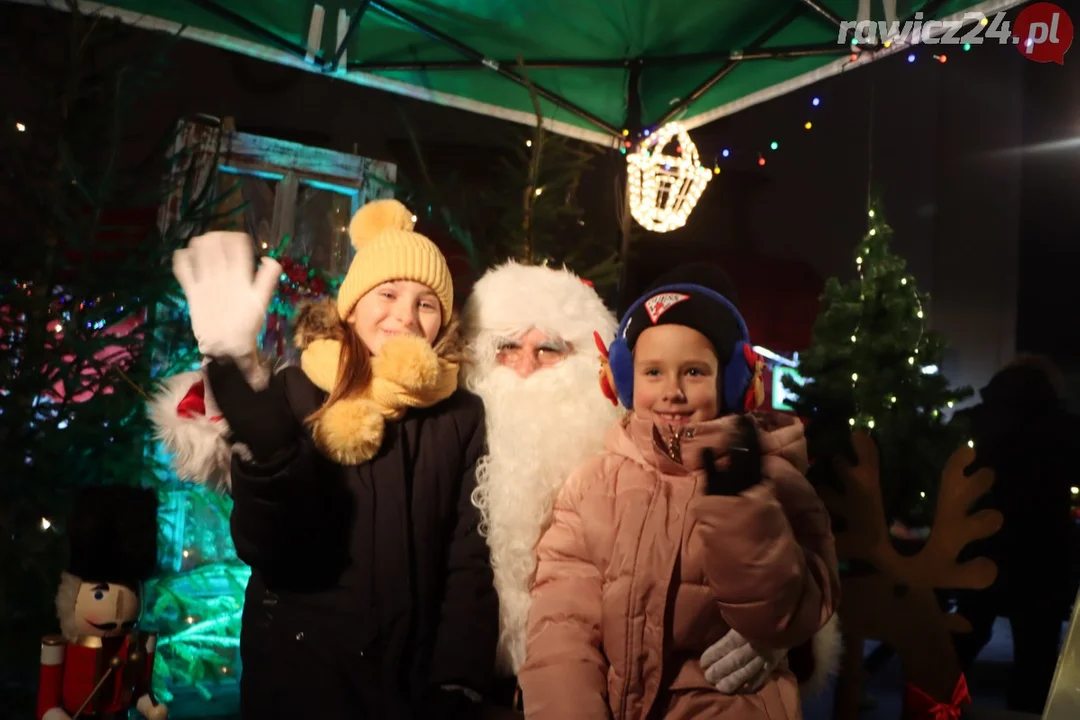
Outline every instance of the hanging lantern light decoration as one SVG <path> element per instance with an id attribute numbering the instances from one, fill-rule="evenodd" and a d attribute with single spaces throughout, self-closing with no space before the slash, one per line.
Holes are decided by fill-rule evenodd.
<path id="1" fill-rule="evenodd" d="M 712 170 L 703 167 L 700 162 L 697 149 L 683 125 L 672 122 L 646 136 L 636 151 L 627 155 L 629 204 L 632 216 L 644 228 L 659 234 L 683 227 L 713 174 Z M 673 145 L 674 155 L 663 154 Z"/>

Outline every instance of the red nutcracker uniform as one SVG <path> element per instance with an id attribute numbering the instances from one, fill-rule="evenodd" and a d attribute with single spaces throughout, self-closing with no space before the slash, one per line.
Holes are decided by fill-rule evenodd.
<path id="1" fill-rule="evenodd" d="M 157 635 L 139 630 L 142 583 L 150 577 L 157 564 L 157 496 L 154 491 L 120 486 L 83 488 L 77 499 L 67 532 L 71 553 L 68 570 L 62 573 L 56 602 L 62 635 L 44 637 L 42 644 L 36 720 L 126 720 L 132 707 L 149 720 L 166 720 L 167 708 L 154 699 L 151 689 Z"/>
<path id="2" fill-rule="evenodd" d="M 94 718 L 127 717 L 127 710 L 136 705 L 155 707 L 150 691 L 157 635 L 140 632 L 114 638 L 84 636 L 75 643 L 69 643 L 60 636 L 47 636 L 42 643 L 40 682 L 37 711 L 37 720 L 46 720 L 48 712 L 59 707 L 70 717 L 82 710 L 80 717 Z M 54 712 L 53 717 L 65 717 Z"/>

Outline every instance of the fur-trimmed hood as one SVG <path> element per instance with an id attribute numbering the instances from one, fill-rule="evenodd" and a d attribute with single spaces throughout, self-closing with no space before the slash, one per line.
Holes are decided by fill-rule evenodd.
<path id="1" fill-rule="evenodd" d="M 343 327 L 338 317 L 335 302 L 329 298 L 316 301 L 306 301 L 298 305 L 294 325 L 293 337 L 294 343 L 300 350 L 304 350 L 317 340 L 344 340 Z"/>

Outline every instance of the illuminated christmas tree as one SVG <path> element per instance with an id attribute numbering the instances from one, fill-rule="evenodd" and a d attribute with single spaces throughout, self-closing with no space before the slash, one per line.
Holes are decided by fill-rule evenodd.
<path id="1" fill-rule="evenodd" d="M 971 394 L 970 388 L 951 388 L 940 370 L 946 343 L 940 335 L 926 328 L 929 296 L 920 293 L 904 259 L 890 252 L 889 242 L 892 232 L 873 202 L 868 211 L 869 230 L 855 250 L 856 279 L 844 285 L 835 277 L 826 282 L 811 347 L 800 356 L 799 374 L 806 380 L 801 386 L 788 376 L 783 382 L 799 397 L 791 404 L 799 415 L 807 419 L 811 456 L 822 461 L 819 472 L 828 472 L 828 459 L 850 451 L 849 435 L 856 430 L 870 431 L 880 447 L 882 494 L 888 521 L 898 520 L 909 526 L 929 526 L 943 461 L 967 438 L 958 423 L 947 423 L 948 410 Z"/>

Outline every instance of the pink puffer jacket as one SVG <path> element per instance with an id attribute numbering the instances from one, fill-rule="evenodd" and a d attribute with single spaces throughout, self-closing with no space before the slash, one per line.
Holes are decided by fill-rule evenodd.
<path id="1" fill-rule="evenodd" d="M 733 437 L 734 415 L 687 428 L 681 441 L 680 463 L 657 444 L 652 423 L 632 414 L 610 432 L 605 452 L 582 467 L 567 481 L 555 504 L 552 524 L 541 539 L 527 638 L 527 659 L 519 675 L 528 720 L 567 720 L 573 718 L 640 720 L 651 714 L 669 719 L 794 720 L 801 717 L 797 681 L 783 664 L 759 692 L 724 696 L 706 681 L 699 661 L 702 652 L 734 628 L 759 648 L 790 648 L 807 642 L 831 618 L 840 594 L 837 561 L 827 512 L 804 476 L 807 450 L 800 422 L 781 415 L 755 415 L 763 447 L 763 483 L 736 497 L 708 497 L 700 464 L 701 449 L 711 446 L 723 460 Z"/>

